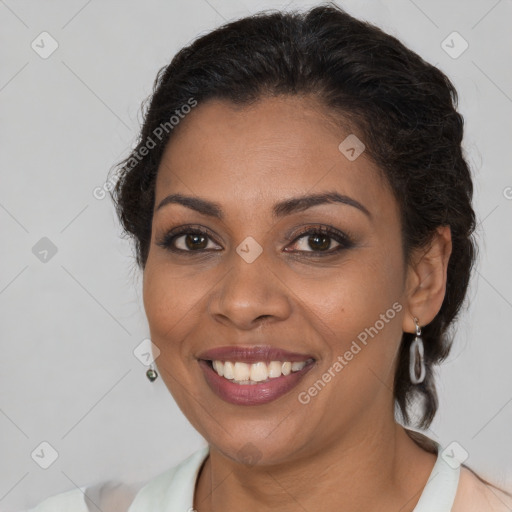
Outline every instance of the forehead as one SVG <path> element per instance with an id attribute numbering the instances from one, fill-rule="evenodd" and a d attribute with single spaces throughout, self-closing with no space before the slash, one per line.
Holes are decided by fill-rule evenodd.
<path id="1" fill-rule="evenodd" d="M 339 125 L 316 100 L 295 96 L 283 96 L 262 99 L 248 107 L 217 99 L 200 104 L 181 121 L 168 143 L 160 164 L 156 186 L 156 204 L 168 194 L 179 192 L 189 195 L 196 195 L 223 203 L 226 209 L 241 209 L 243 205 L 257 200 L 260 205 L 263 198 L 271 204 L 288 196 L 332 190 L 351 196 L 374 210 L 383 210 L 392 198 L 374 163 L 363 153 L 354 160 L 350 160 L 339 148 L 340 144 L 350 136 L 349 141 L 356 140 L 347 125 Z"/>

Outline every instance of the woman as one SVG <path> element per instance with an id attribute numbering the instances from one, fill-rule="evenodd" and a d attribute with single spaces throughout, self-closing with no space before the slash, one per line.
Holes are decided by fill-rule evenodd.
<path id="1" fill-rule="evenodd" d="M 157 365 L 147 372 L 151 381 L 160 376 L 187 418 L 209 445 L 140 488 L 126 489 L 109 486 L 79 489 L 48 499 L 34 511 L 128 510 L 132 512 L 252 510 L 362 510 L 434 512 L 505 511 L 512 507 L 512 496 L 479 478 L 465 464 L 461 445 L 443 446 L 401 424 L 428 428 L 438 408 L 433 368 L 449 354 L 451 342 L 447 332 L 464 302 L 475 254 L 471 175 L 461 149 L 464 121 L 456 109 L 457 93 L 446 76 L 380 29 L 351 17 L 334 5 L 323 5 L 304 13 L 263 13 L 225 25 L 182 49 L 158 75 L 136 149 L 119 167 L 120 172 L 113 196 L 123 228 L 134 239 L 138 264 L 143 271 L 143 296 Z"/>

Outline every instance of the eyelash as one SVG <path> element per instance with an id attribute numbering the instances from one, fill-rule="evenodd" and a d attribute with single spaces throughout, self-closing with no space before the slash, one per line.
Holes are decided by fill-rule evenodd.
<path id="1" fill-rule="evenodd" d="M 339 247 L 325 251 L 287 251 L 289 252 L 310 253 L 314 256 L 329 256 L 354 246 L 351 238 L 343 233 L 335 229 L 322 226 L 309 226 L 297 234 L 292 242 L 293 244 L 307 235 L 314 235 L 318 234 L 325 235 L 339 243 Z M 212 234 L 207 230 L 203 228 L 191 227 L 182 227 L 171 230 L 165 234 L 161 240 L 157 242 L 158 246 L 175 253 L 195 253 L 200 254 L 206 252 L 212 252 L 212 249 L 185 250 L 174 247 L 175 240 L 181 236 L 190 234 L 200 235 L 209 238 L 213 238 Z M 216 248 L 214 251 L 218 251 Z"/>

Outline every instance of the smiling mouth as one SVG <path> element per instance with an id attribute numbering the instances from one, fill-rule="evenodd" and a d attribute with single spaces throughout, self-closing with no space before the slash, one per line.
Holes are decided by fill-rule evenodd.
<path id="1" fill-rule="evenodd" d="M 269 345 L 226 345 L 206 350 L 196 356 L 204 377 L 206 384 L 215 395 L 225 402 L 236 405 L 251 406 L 262 405 L 273 401 L 289 393 L 317 363 L 315 357 L 311 354 L 291 351 Z"/>
<path id="2" fill-rule="evenodd" d="M 272 380 L 283 376 L 287 376 L 293 373 L 298 372 L 314 362 L 314 358 L 309 358 L 304 361 L 271 361 L 268 363 L 261 361 L 252 364 L 238 361 L 205 360 L 212 370 L 216 372 L 219 376 L 233 383 L 241 385 L 255 385 L 261 383 L 266 383 Z"/>
<path id="3" fill-rule="evenodd" d="M 238 361 L 228 361 L 199 359 L 198 362 L 209 388 L 214 394 L 225 402 L 239 406 L 249 406 L 264 405 L 290 393 L 316 364 L 316 360 L 308 357 L 306 360 L 293 362 L 272 360 L 268 362 L 260 361 L 249 363 Z"/>

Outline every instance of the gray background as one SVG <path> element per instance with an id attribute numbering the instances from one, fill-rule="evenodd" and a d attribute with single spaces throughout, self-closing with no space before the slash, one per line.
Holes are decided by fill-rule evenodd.
<path id="1" fill-rule="evenodd" d="M 108 170 L 130 151 L 140 124 L 140 102 L 149 94 L 156 72 L 186 43 L 226 21 L 266 8 L 304 8 L 317 2 L 208 0 L 172 1 L 32 1 L 0 0 L 0 100 L 1 104 L 0 271 L 0 511 L 12 511 L 31 506 L 47 496 L 103 479 L 148 480 L 205 444 L 178 409 L 161 379 L 151 384 L 145 376 L 146 368 L 132 352 L 149 333 L 141 300 L 141 280 L 134 268 L 130 242 L 122 239 L 110 198 L 95 199 L 93 190 L 104 185 Z M 440 408 L 429 434 L 444 445 L 457 441 L 469 454 L 468 465 L 499 484 L 512 481 L 512 339 L 510 334 L 512 238 L 509 233 L 512 219 L 511 126 L 512 103 L 511 42 L 512 1 L 508 0 L 451 1 L 399 0 L 387 2 L 350 0 L 339 3 L 352 14 L 378 24 L 449 75 L 460 93 L 460 110 L 467 121 L 464 144 L 474 175 L 481 253 L 470 291 L 470 306 L 458 325 L 453 352 L 439 373 Z M 470 45 L 457 59 L 447 54 L 441 43 L 456 30 Z M 55 448 L 59 457 L 45 470 L 30 455 L 45 441 Z M 45 60 L 31 48 L 45 30 L 58 42 L 58 49 Z M 32 250 L 46 236 L 58 250 L 43 263 Z M 461 41 L 453 42 L 454 51 L 461 48 Z"/>

